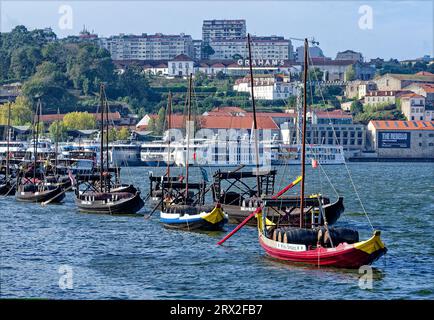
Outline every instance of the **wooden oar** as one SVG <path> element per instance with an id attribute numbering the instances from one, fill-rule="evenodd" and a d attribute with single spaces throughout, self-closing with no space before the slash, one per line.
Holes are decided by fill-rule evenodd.
<path id="1" fill-rule="evenodd" d="M 145 216 L 145 219 L 150 219 L 150 218 L 157 209 L 161 204 L 163 202 L 163 198 L 153 209 L 149 215 Z"/>
<path id="2" fill-rule="evenodd" d="M 258 213 L 260 212 L 262 208 L 258 207 L 257 209 L 244 220 L 231 232 L 216 244 L 220 245 L 222 244 L 240 229 L 250 220 Z M 288 190 L 294 186 L 301 181 L 301 176 L 300 176 L 290 184 L 277 193 L 272 199 L 276 199 L 286 192 Z"/>
<path id="3" fill-rule="evenodd" d="M 71 184 L 71 186 L 67 188 L 58 194 L 56 195 L 52 198 L 46 201 L 41 203 L 41 206 L 44 206 L 48 204 L 61 195 L 70 190 L 73 186 Z"/>
<path id="4" fill-rule="evenodd" d="M 8 196 L 11 191 L 15 188 L 16 184 L 15 182 L 5 195 L 2 196 L 4 197 Z"/>
<path id="5" fill-rule="evenodd" d="M 291 188 L 297 184 L 302 180 L 302 178 L 300 175 L 298 178 L 284 188 L 280 191 L 274 196 L 271 198 L 276 199 L 278 198 Z"/>
<path id="6" fill-rule="evenodd" d="M 243 164 L 241 165 L 229 173 L 233 173 L 238 171 L 245 167 L 245 165 Z"/>
<path id="7" fill-rule="evenodd" d="M 258 213 L 260 212 L 262 208 L 260 207 L 259 207 L 246 218 L 233 230 L 221 240 L 216 244 L 220 245 L 222 244 L 227 240 L 233 235 L 240 229 L 250 220 Z"/>

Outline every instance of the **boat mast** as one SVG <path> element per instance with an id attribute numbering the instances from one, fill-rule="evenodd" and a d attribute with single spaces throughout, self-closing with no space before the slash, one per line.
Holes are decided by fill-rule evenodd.
<path id="1" fill-rule="evenodd" d="M 302 136 L 302 140 L 301 161 L 302 159 L 301 168 L 301 174 L 302 178 L 301 183 L 301 193 L 300 214 L 300 228 L 303 228 L 304 209 L 305 203 L 304 204 L 305 182 L 305 153 L 306 131 L 306 125 L 307 95 L 307 87 L 308 65 L 308 41 L 306 37 L 304 44 L 304 66 L 303 89 L 303 111 Z"/>
<path id="2" fill-rule="evenodd" d="M 259 149 L 257 132 L 258 132 L 256 112 L 256 109 L 254 93 L 254 83 L 252 63 L 251 42 L 250 38 L 250 34 L 248 34 L 247 37 L 248 44 L 249 62 L 250 77 L 251 91 L 252 106 L 253 116 L 253 120 L 254 140 L 255 144 L 256 164 L 256 175 L 257 183 L 258 197 L 260 197 L 262 193 L 261 190 L 261 186 L 259 172 Z"/>
<path id="3" fill-rule="evenodd" d="M 104 103 L 103 96 L 104 84 L 100 84 L 100 109 L 101 107 L 100 113 L 101 117 L 100 118 L 101 122 L 100 127 L 100 191 L 103 192 L 103 177 L 104 163 L 103 154 L 104 140 L 103 142 L 104 136 Z"/>
<path id="4" fill-rule="evenodd" d="M 170 91 L 169 90 L 168 99 L 167 111 L 168 119 L 167 129 L 168 131 L 168 145 L 167 164 L 167 174 L 168 180 L 170 183 L 170 150 L 171 138 L 170 134 L 171 118 L 171 111 L 172 95 Z"/>
<path id="5" fill-rule="evenodd" d="M 6 183 L 7 183 L 9 176 L 9 168 L 10 154 L 9 156 L 10 150 L 10 127 L 11 109 L 11 105 L 9 102 L 8 107 L 8 112 L 7 131 L 7 148 L 6 167 L 6 178 L 5 176 Z"/>
<path id="6" fill-rule="evenodd" d="M 41 101 L 39 97 L 38 100 L 36 112 L 36 125 L 34 131 L 34 162 L 33 179 L 33 183 L 34 185 L 36 180 L 37 160 L 38 145 L 39 133 L 39 128 L 40 114 L 42 106 L 41 105 Z"/>
<path id="7" fill-rule="evenodd" d="M 107 98 L 105 94 L 105 89 L 104 91 L 105 110 L 106 124 L 106 164 L 107 174 L 109 174 L 109 128 L 108 109 L 108 102 Z M 108 177 L 106 177 L 106 183 L 107 181 L 106 187 L 106 191 L 109 192 L 110 192 L 110 180 L 107 180 Z"/>
<path id="8" fill-rule="evenodd" d="M 56 123 L 56 133 L 55 150 L 55 176 L 57 176 L 58 170 L 58 151 L 59 133 L 59 120 L 60 122 L 59 118 Z M 57 114 L 59 115 L 60 113 L 59 107 L 58 110 Z"/>
<path id="9" fill-rule="evenodd" d="M 185 192 L 186 196 L 186 200 L 188 196 L 189 171 L 189 150 L 190 132 L 191 126 L 190 128 L 191 116 L 191 105 L 192 85 L 192 74 L 191 72 L 189 79 L 189 90 L 188 94 L 187 115 L 187 119 L 186 134 L 187 140 L 186 161 L 186 190 Z"/>

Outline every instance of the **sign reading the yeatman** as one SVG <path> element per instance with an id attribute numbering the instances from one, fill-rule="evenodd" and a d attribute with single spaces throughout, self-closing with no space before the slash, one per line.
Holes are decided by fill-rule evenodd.
<path id="1" fill-rule="evenodd" d="M 285 61 L 282 59 L 252 59 L 252 66 L 260 66 L 264 67 L 271 66 L 277 67 L 278 66 L 284 66 Z M 239 66 L 249 66 L 249 61 L 248 59 L 244 60 L 242 59 L 240 59 L 237 61 Z"/>
<path id="2" fill-rule="evenodd" d="M 410 133 L 408 132 L 393 132 L 387 131 L 385 132 L 379 132 L 378 135 L 378 147 L 381 148 L 410 148 Z"/>

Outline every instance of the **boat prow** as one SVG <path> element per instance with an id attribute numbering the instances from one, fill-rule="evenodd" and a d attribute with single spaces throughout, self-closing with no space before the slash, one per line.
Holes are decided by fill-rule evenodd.
<path id="1" fill-rule="evenodd" d="M 367 240 L 351 244 L 345 243 L 341 243 L 335 247 L 331 248 L 319 247 L 313 249 L 301 244 L 295 244 L 285 243 L 267 238 L 261 231 L 259 234 L 259 242 L 268 255 L 272 257 L 290 262 L 330 267 L 345 268 L 358 268 L 364 265 L 370 265 L 386 253 L 387 249 L 381 239 L 381 235 L 380 231 L 374 231 L 372 237 Z"/>
<path id="2" fill-rule="evenodd" d="M 174 229 L 189 230 L 209 230 L 214 231 L 223 229 L 224 224 L 228 222 L 228 216 L 223 210 L 220 205 L 216 205 L 212 210 L 206 210 L 205 208 L 188 206 L 177 206 L 176 205 L 169 207 L 169 210 L 160 214 L 160 221 L 165 227 Z"/>

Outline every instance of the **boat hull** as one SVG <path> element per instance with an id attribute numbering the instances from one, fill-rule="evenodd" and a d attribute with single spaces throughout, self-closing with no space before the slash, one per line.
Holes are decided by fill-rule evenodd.
<path id="1" fill-rule="evenodd" d="M 222 229 L 228 220 L 227 215 L 220 207 L 216 206 L 212 211 L 208 213 L 203 211 L 197 214 L 186 214 L 182 215 L 177 213 L 170 213 L 160 212 L 160 221 L 164 227 L 171 229 L 175 229 L 191 231 L 196 230 L 217 231 Z"/>
<path id="2" fill-rule="evenodd" d="M 47 190 L 39 192 L 26 192 L 18 190 L 16 191 L 15 196 L 17 201 L 26 202 L 31 202 L 36 203 L 48 201 L 48 200 L 53 199 L 50 203 L 59 203 L 64 199 L 65 195 L 63 192 L 63 189 L 59 186 L 58 186 L 50 190 Z"/>
<path id="3" fill-rule="evenodd" d="M 88 198 L 85 198 L 85 196 L 81 195 L 79 197 L 75 196 L 75 202 L 79 211 L 84 213 L 107 214 L 115 215 L 136 214 L 144 205 L 144 203 L 140 196 L 140 192 L 136 192 L 135 194 L 131 194 L 131 197 L 127 197 L 116 201 L 112 201 L 106 202 L 99 200 L 93 201 Z"/>
<path id="4" fill-rule="evenodd" d="M 352 269 L 371 264 L 385 254 L 387 250 L 380 238 L 380 232 L 376 231 L 370 239 L 352 244 L 343 243 L 334 248 L 327 248 L 321 247 L 313 249 L 306 249 L 304 245 L 290 244 L 280 242 L 272 240 L 259 233 L 259 243 L 269 256 L 287 262 L 321 266 Z"/>

